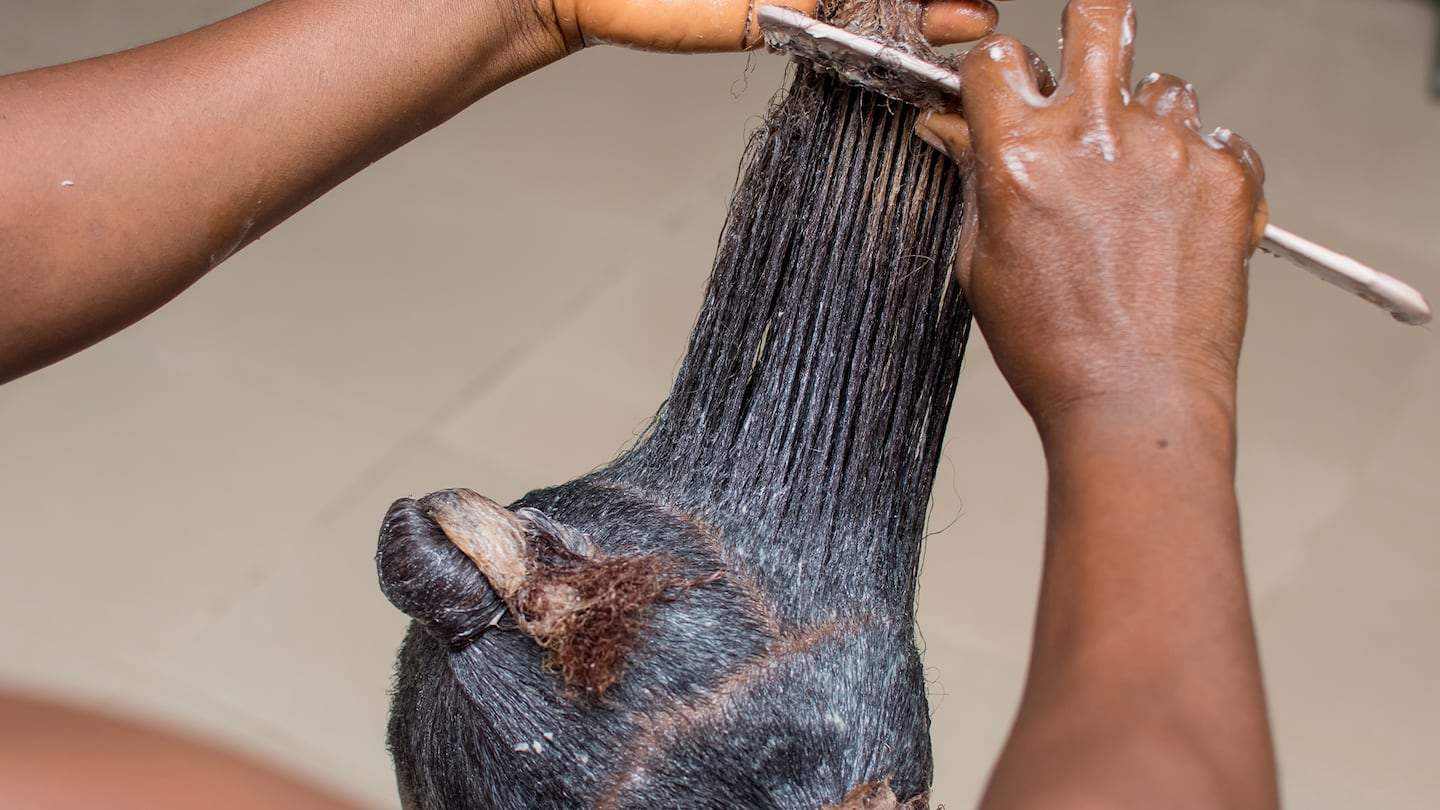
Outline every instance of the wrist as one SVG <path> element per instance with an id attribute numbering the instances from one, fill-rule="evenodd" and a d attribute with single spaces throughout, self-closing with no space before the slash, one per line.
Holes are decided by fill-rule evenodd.
<path id="1" fill-rule="evenodd" d="M 579 0 L 516 0 L 523 14 L 528 14 L 527 22 L 541 27 L 550 50 L 555 54 L 553 58 L 557 59 L 583 49 L 587 45 L 580 24 Z"/>
<path id="2" fill-rule="evenodd" d="M 576 19 L 574 8 L 576 0 L 513 0 L 511 7 L 512 40 L 517 50 L 527 54 L 537 62 L 537 68 L 554 62 L 585 47 Z"/>
<path id="3" fill-rule="evenodd" d="M 478 5 L 471 0 L 422 0 L 397 5 L 386 0 L 371 2 L 373 18 L 365 24 L 369 47 L 355 50 L 350 57 L 357 63 L 352 76 L 383 89 L 393 100 L 404 101 L 403 118 L 421 131 L 437 125 L 497 89 L 562 58 L 567 51 L 554 24 L 549 0 L 522 0 Z M 331 13 L 337 17 L 348 13 L 343 7 Z"/>
<path id="4" fill-rule="evenodd" d="M 1157 385 L 1145 388 L 1100 393 L 1074 399 L 1033 415 L 1047 457 L 1052 458 L 1078 446 L 1085 452 L 1121 453 L 1163 451 L 1184 446 L 1200 451 L 1233 469 L 1235 454 L 1236 411 L 1233 388 L 1218 394 L 1214 387 L 1186 383 Z"/>

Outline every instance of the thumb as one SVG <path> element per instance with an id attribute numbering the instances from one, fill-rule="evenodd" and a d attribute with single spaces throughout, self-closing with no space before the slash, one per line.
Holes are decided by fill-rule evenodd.
<path id="1" fill-rule="evenodd" d="M 970 161 L 971 149 L 971 138 L 969 125 L 959 113 L 942 113 L 934 111 L 926 111 L 918 120 L 915 129 L 916 136 L 937 150 L 964 165 Z"/>
<path id="2" fill-rule="evenodd" d="M 915 133 L 921 140 L 958 163 L 964 175 L 962 182 L 963 203 L 961 229 L 956 255 L 955 272 L 962 289 L 968 293 L 972 266 L 978 235 L 978 207 L 973 168 L 973 157 L 970 128 L 963 116 L 953 113 L 946 114 L 928 111 L 916 122 Z"/>

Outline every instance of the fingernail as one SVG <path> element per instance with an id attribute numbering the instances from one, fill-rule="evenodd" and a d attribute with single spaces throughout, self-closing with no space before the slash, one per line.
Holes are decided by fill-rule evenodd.
<path id="1" fill-rule="evenodd" d="M 914 129 L 915 135 L 930 146 L 942 154 L 953 159 L 946 144 L 937 134 L 926 125 L 933 113 L 927 111 L 917 123 Z"/>
<path id="2" fill-rule="evenodd" d="M 940 135 L 936 135 L 934 131 L 924 125 L 924 120 L 920 120 L 914 127 L 914 136 L 935 148 L 940 154 L 953 160 L 953 156 L 950 156 L 950 148 L 945 145 L 945 141 L 940 140 Z"/>

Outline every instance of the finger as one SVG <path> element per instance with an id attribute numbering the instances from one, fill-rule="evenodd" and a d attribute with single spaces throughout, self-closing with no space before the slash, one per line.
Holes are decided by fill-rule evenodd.
<path id="1" fill-rule="evenodd" d="M 958 114 L 927 111 L 917 122 L 914 133 L 923 141 L 943 154 L 963 164 L 969 161 L 971 153 L 970 128 L 964 117 Z"/>
<path id="2" fill-rule="evenodd" d="M 570 49 L 601 43 L 620 44 L 644 50 L 667 52 L 724 52 L 752 49 L 763 45 L 763 36 L 758 21 L 758 11 L 764 5 L 781 3 L 811 15 L 816 14 L 816 0 L 713 0 L 709 2 L 656 2 L 652 0 L 554 0 L 557 25 Z"/>
<path id="3" fill-rule="evenodd" d="M 916 124 L 915 134 L 932 147 L 959 163 L 964 176 L 962 187 L 962 221 L 954 268 L 962 290 L 968 290 L 974 253 L 978 239 L 978 197 L 973 168 L 969 126 L 960 114 L 927 111 Z"/>
<path id="4" fill-rule="evenodd" d="M 1136 19 L 1130 0 L 1069 0 L 1062 19 L 1063 43 L 1061 85 L 1093 102 L 1119 102 L 1129 87 L 1133 62 Z"/>
<path id="5" fill-rule="evenodd" d="M 922 20 L 922 32 L 932 44 L 938 46 L 975 41 L 992 33 L 998 23 L 999 13 L 995 6 L 987 0 L 933 0 L 925 4 Z"/>
<path id="6" fill-rule="evenodd" d="M 1221 128 L 1216 130 L 1209 138 L 1218 144 L 1220 151 L 1228 153 L 1242 168 L 1254 199 L 1255 211 L 1251 234 L 1250 249 L 1252 253 L 1264 238 L 1265 227 L 1268 223 L 1268 205 L 1264 197 L 1263 186 L 1265 178 L 1265 169 L 1259 155 L 1245 139 L 1229 130 Z"/>
<path id="7" fill-rule="evenodd" d="M 978 193 L 973 170 L 967 167 L 962 188 L 962 218 L 954 270 L 962 291 L 969 295 L 971 288 L 973 261 L 978 242 L 979 228 L 979 216 Z"/>
<path id="8" fill-rule="evenodd" d="M 966 118 L 977 140 L 984 141 L 987 133 L 999 133 L 1009 130 L 1032 111 L 1049 104 L 1036 82 L 1034 64 L 1024 46 L 1011 37 L 994 36 L 980 42 L 965 55 L 959 67 L 962 99 Z"/>
<path id="9" fill-rule="evenodd" d="M 689 17 L 704 13 L 705 8 L 711 9 L 708 13 L 718 13 L 728 18 L 736 16 L 734 9 L 744 6 L 744 26 L 741 33 L 739 50 L 749 51 L 763 47 L 765 43 L 763 32 L 759 22 L 759 11 L 763 6 L 776 5 L 787 7 L 813 17 L 818 14 L 818 0 L 717 0 L 708 4 L 675 3 L 665 4 L 645 3 L 646 7 L 654 9 L 651 13 L 657 13 L 657 9 L 665 9 L 661 13 Z M 736 50 L 728 46 L 728 42 L 723 41 L 710 48 L 691 48 L 692 51 L 708 50 L 715 51 Z"/>
<path id="10" fill-rule="evenodd" d="M 1199 102 L 1192 85 L 1177 77 L 1167 74 L 1151 73 L 1137 87 L 1132 102 L 1149 110 L 1158 117 L 1172 118 L 1198 133 L 1201 125 Z"/>

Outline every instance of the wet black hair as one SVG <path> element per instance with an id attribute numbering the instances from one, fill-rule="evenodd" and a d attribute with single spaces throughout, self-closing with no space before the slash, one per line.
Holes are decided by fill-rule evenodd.
<path id="1" fill-rule="evenodd" d="M 915 111 L 799 65 L 749 144 L 703 303 L 672 392 L 637 445 L 607 465 L 575 481 L 531 492 L 505 509 L 463 489 L 396 501 L 384 520 L 377 558 L 382 590 L 414 620 L 399 654 L 388 740 L 407 806 L 429 810 L 469 808 L 717 808 L 925 807 L 932 773 L 927 692 L 913 621 L 923 523 L 971 317 L 951 273 L 961 214 L 960 176 L 954 165 L 912 136 Z M 834 12 L 843 24 L 919 43 L 918 19 L 886 0 L 877 12 Z"/>

